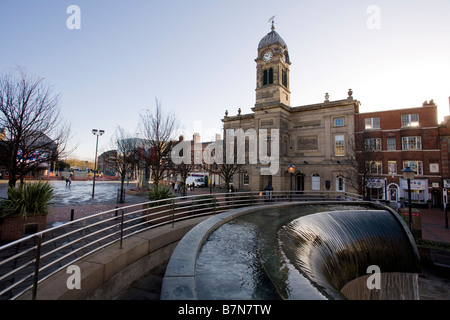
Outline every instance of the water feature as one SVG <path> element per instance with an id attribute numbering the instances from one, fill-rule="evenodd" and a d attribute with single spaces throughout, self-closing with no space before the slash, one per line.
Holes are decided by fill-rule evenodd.
<path id="1" fill-rule="evenodd" d="M 332 204 L 328 205 L 310 204 L 259 209 L 253 212 L 239 216 L 220 226 L 207 237 L 198 252 L 195 270 L 195 285 L 198 299 L 342 299 L 347 298 L 340 290 L 349 283 L 353 282 L 350 292 L 358 292 L 359 288 L 366 285 L 365 281 L 354 281 L 367 275 L 367 268 L 371 265 L 377 265 L 383 274 L 396 276 L 381 278 L 392 282 L 382 288 L 389 288 L 389 294 L 384 293 L 382 297 L 395 299 L 400 298 L 413 299 L 417 297 L 417 283 L 414 279 L 420 271 L 420 264 L 416 248 L 405 224 L 398 219 L 395 214 L 386 210 L 375 210 L 369 205 Z M 358 299 L 358 295 L 351 295 L 347 297 Z M 368 296 L 362 291 L 361 296 Z"/>

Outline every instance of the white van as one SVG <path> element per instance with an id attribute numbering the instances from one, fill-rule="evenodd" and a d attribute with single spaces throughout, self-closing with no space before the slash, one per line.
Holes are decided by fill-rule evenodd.
<path id="1" fill-rule="evenodd" d="M 191 177 L 187 177 L 186 181 L 186 185 L 189 185 L 194 184 L 195 187 L 204 187 L 205 185 L 203 178 L 190 176 Z"/>

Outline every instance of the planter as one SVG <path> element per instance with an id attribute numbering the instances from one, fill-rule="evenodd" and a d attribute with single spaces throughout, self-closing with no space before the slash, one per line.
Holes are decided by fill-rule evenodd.
<path id="1" fill-rule="evenodd" d="M 47 219 L 47 215 L 37 215 L 24 218 L 25 217 L 11 216 L 0 219 L 0 242 L 9 242 L 17 240 L 23 237 L 40 231 L 45 230 L 46 226 Z"/>
<path id="2" fill-rule="evenodd" d="M 416 238 L 421 239 L 422 237 L 421 215 L 421 211 L 416 208 L 412 208 L 412 229 L 411 231 L 415 239 Z M 409 227 L 409 209 L 407 208 L 401 208 L 399 211 L 400 216 L 402 217 L 408 227 Z"/>

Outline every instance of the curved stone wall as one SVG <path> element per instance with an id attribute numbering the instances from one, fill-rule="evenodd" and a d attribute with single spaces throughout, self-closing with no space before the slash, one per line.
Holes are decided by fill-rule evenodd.
<path id="1" fill-rule="evenodd" d="M 420 271 L 420 262 L 418 252 L 411 234 L 406 225 L 390 208 L 367 202 L 356 202 L 352 205 L 372 206 L 377 211 L 363 210 L 331 213 L 323 212 L 304 216 L 285 225 L 280 231 L 280 237 L 293 247 L 283 249 L 287 257 L 314 286 L 330 299 L 355 298 L 359 295 L 350 295 L 348 290 L 355 292 L 355 284 L 360 285 L 363 281 L 355 282 L 343 289 L 348 284 L 366 274 L 368 265 L 373 264 L 379 265 L 381 272 L 406 274 L 403 281 L 414 284 L 414 273 Z M 196 260 L 204 242 L 212 232 L 225 223 L 240 216 L 261 210 L 306 205 L 312 203 L 286 203 L 280 204 L 234 210 L 215 216 L 197 225 L 180 241 L 170 259 L 163 282 L 161 299 L 197 299 L 196 268 Z M 370 295 L 374 297 L 384 297 L 414 299 L 416 294 L 404 295 L 404 291 L 393 295 L 393 285 L 388 285 L 391 291 L 391 295 Z M 398 282 L 401 277 L 384 277 Z M 317 295 L 309 288 L 312 300 Z M 271 279 L 277 279 L 277 276 L 269 275 Z M 368 297 L 362 293 L 360 297 Z"/>

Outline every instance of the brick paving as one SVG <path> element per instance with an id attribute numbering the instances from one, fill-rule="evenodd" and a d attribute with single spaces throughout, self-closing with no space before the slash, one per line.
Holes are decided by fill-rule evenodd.
<path id="1" fill-rule="evenodd" d="M 425 239 L 430 240 L 447 243 L 450 243 L 450 228 L 445 228 L 445 214 L 444 210 L 440 209 L 420 209 L 421 213 L 422 225 L 422 238 Z"/>

